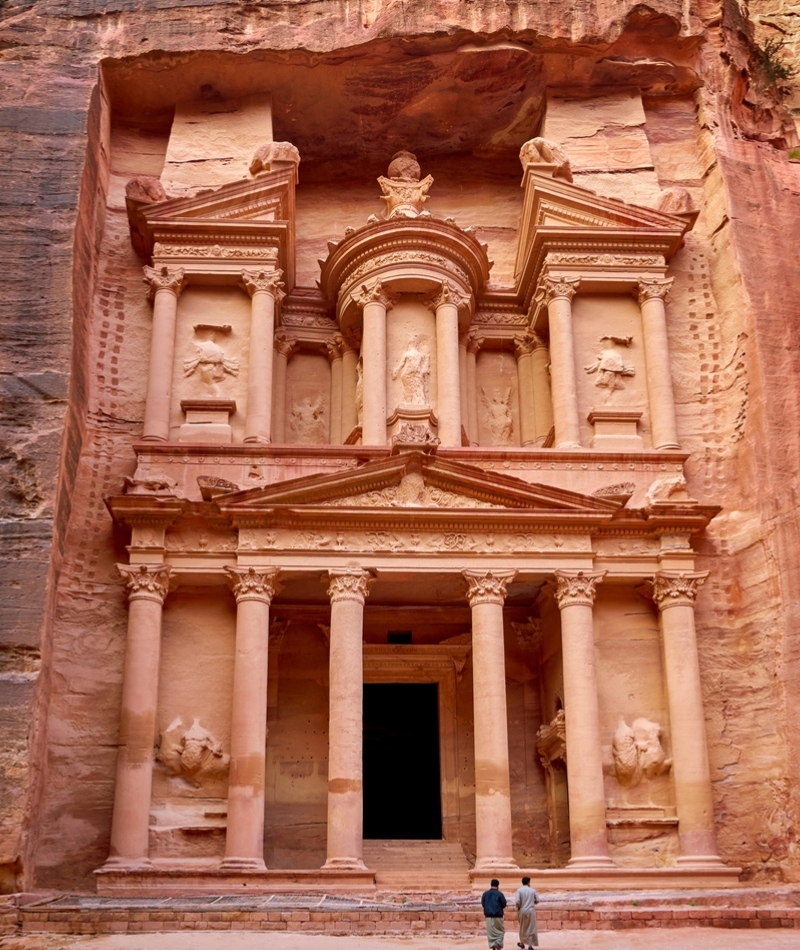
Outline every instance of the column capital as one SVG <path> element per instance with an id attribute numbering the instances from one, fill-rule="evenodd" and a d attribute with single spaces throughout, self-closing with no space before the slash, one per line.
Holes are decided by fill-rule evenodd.
<path id="1" fill-rule="evenodd" d="M 573 278 L 546 276 L 541 282 L 537 290 L 546 304 L 557 298 L 564 298 L 571 301 L 577 292 L 581 281 L 581 277 Z"/>
<path id="2" fill-rule="evenodd" d="M 352 298 L 357 305 L 362 308 L 371 303 L 380 303 L 387 309 L 392 308 L 401 295 L 384 289 L 381 280 L 377 280 L 371 284 L 362 284 L 359 289 L 351 293 Z"/>
<path id="3" fill-rule="evenodd" d="M 656 298 L 665 299 L 669 293 L 675 278 L 650 278 L 648 279 L 640 279 L 637 284 L 637 294 L 638 302 L 641 304 L 648 300 Z"/>
<path id="4" fill-rule="evenodd" d="M 363 605 L 369 593 L 369 583 L 371 579 L 369 572 L 361 569 L 334 569 L 328 571 L 329 584 L 327 593 L 332 604 L 341 601 L 354 601 Z"/>
<path id="5" fill-rule="evenodd" d="M 282 289 L 284 285 L 281 279 L 283 272 L 279 268 L 271 271 L 265 269 L 253 270 L 246 269 L 241 272 L 241 285 L 252 298 L 258 292 L 265 292 L 271 294 L 276 302 L 280 302 L 285 295 Z"/>
<path id="6" fill-rule="evenodd" d="M 244 601 L 257 601 L 270 604 L 275 594 L 279 592 L 280 586 L 277 582 L 279 568 L 268 568 L 261 570 L 252 567 L 244 568 L 226 566 L 225 570 L 229 577 L 229 583 L 238 604 Z"/>
<path id="7" fill-rule="evenodd" d="M 708 576 L 708 572 L 660 572 L 654 575 L 651 585 L 651 596 L 661 612 L 671 606 L 694 606 L 698 590 Z"/>
<path id="8" fill-rule="evenodd" d="M 463 294 L 448 280 L 443 280 L 438 289 L 423 299 L 424 305 L 435 312 L 441 306 L 447 304 L 454 305 L 457 309 L 461 309 L 467 306 L 469 302 L 469 298 Z"/>
<path id="9" fill-rule="evenodd" d="M 343 352 L 350 351 L 358 354 L 360 350 L 361 338 L 359 333 L 354 328 L 349 328 L 341 332 L 342 340 L 341 348 Z"/>
<path id="10" fill-rule="evenodd" d="M 528 330 L 523 334 L 516 335 L 513 339 L 516 358 L 519 359 L 523 356 L 533 353 L 537 349 L 544 348 L 547 346 L 541 336 L 532 330 Z"/>
<path id="11" fill-rule="evenodd" d="M 149 300 L 160 290 L 170 290 L 177 298 L 183 290 L 186 281 L 184 268 L 169 268 L 166 264 L 158 267 L 144 266 L 143 271 L 144 275 L 143 280 L 148 286 L 147 295 Z"/>
<path id="12" fill-rule="evenodd" d="M 298 348 L 298 340 L 287 336 L 284 332 L 279 330 L 274 337 L 274 349 L 281 355 L 287 358 Z"/>
<path id="13" fill-rule="evenodd" d="M 463 570 L 462 574 L 469 585 L 467 596 L 470 606 L 473 607 L 479 604 L 489 603 L 503 605 L 506 596 L 507 586 L 517 574 L 516 570 L 500 571 Z"/>
<path id="14" fill-rule="evenodd" d="M 554 572 L 555 582 L 551 585 L 551 590 L 557 602 L 559 609 L 575 605 L 593 606 L 596 592 L 596 585 L 605 577 L 606 571 L 592 572 L 577 571 L 571 572 L 557 570 Z"/>
<path id="15" fill-rule="evenodd" d="M 475 355 L 480 351 L 485 341 L 485 335 L 473 328 L 468 332 L 467 349 L 470 354 Z"/>
<path id="16" fill-rule="evenodd" d="M 338 359 L 341 359 L 345 348 L 345 342 L 342 334 L 337 333 L 325 341 L 328 358 L 331 363 Z"/>
<path id="17" fill-rule="evenodd" d="M 149 600 L 162 605 L 168 593 L 171 567 L 167 565 L 133 565 L 117 564 L 117 569 L 126 582 L 128 597 L 128 601 L 139 600 Z"/>

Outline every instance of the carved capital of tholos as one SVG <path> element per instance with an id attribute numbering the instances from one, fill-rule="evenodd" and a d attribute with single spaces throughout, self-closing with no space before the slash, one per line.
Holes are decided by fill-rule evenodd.
<path id="1" fill-rule="evenodd" d="M 370 574 L 366 571 L 358 569 L 350 570 L 330 570 L 328 574 L 329 582 L 328 595 L 332 604 L 341 601 L 354 601 L 363 605 L 369 593 Z"/>
<path id="2" fill-rule="evenodd" d="M 560 610 L 573 605 L 593 606 L 596 592 L 596 584 L 602 580 L 606 573 L 605 571 L 595 572 L 568 572 L 557 570 L 555 574 L 555 581 L 550 587 Z"/>
<path id="3" fill-rule="evenodd" d="M 516 571 L 491 571 L 463 570 L 462 574 L 469 585 L 467 595 L 470 607 L 487 603 L 502 605 L 505 601 L 507 586 L 516 576 Z"/>
<path id="4" fill-rule="evenodd" d="M 143 279 L 148 288 L 147 294 L 150 300 L 159 290 L 167 290 L 179 296 L 185 285 L 185 272 L 183 268 L 173 268 L 163 265 L 158 267 L 145 266 L 143 269 L 144 275 Z"/>
<path id="5" fill-rule="evenodd" d="M 342 358 L 343 351 L 345 347 L 343 335 L 337 333 L 325 342 L 327 350 L 329 361 L 333 362 L 338 359 Z"/>
<path id="6" fill-rule="evenodd" d="M 117 564 L 117 569 L 126 582 L 129 602 L 137 599 L 150 600 L 162 605 L 168 592 L 171 567 L 167 565 L 131 565 Z"/>
<path id="7" fill-rule="evenodd" d="M 708 572 L 694 572 L 690 573 L 659 573 L 654 576 L 651 588 L 651 595 L 658 608 L 662 611 L 672 606 L 694 606 L 698 590 L 708 576 Z"/>
<path id="8" fill-rule="evenodd" d="M 341 346 L 343 353 L 347 351 L 358 353 L 360 349 L 361 342 L 360 335 L 351 328 L 350 329 L 344 330 L 342 334 L 342 341 Z"/>
<path id="9" fill-rule="evenodd" d="M 425 306 L 435 312 L 441 306 L 447 304 L 454 305 L 458 310 L 468 305 L 469 299 L 464 295 L 452 284 L 448 281 L 444 280 L 436 291 L 424 299 Z"/>
<path id="10" fill-rule="evenodd" d="M 518 359 L 526 355 L 533 353 L 536 349 L 542 348 L 546 345 L 543 340 L 536 332 L 530 330 L 525 333 L 514 337 L 515 354 Z"/>
<path id="11" fill-rule="evenodd" d="M 653 278 L 638 281 L 638 287 L 637 296 L 640 304 L 652 299 L 657 298 L 665 299 L 670 291 L 675 278 Z"/>
<path id="12" fill-rule="evenodd" d="M 485 336 L 479 332 L 470 329 L 468 336 L 467 343 L 467 349 L 470 354 L 475 355 L 480 351 L 485 341 Z"/>
<path id="13" fill-rule="evenodd" d="M 390 309 L 397 301 L 400 295 L 389 291 L 383 288 L 382 281 L 378 280 L 371 284 L 362 284 L 359 290 L 352 292 L 352 298 L 357 305 L 362 308 L 371 303 L 380 303 L 386 309 Z"/>
<path id="14" fill-rule="evenodd" d="M 280 588 L 277 579 L 279 572 L 279 568 L 269 568 L 262 570 L 258 570 L 252 567 L 246 568 L 237 568 L 226 565 L 225 570 L 229 577 L 229 583 L 238 604 L 244 601 L 259 601 L 269 605 Z"/>
<path id="15" fill-rule="evenodd" d="M 282 356 L 288 359 L 297 348 L 298 344 L 297 339 L 288 336 L 282 331 L 278 331 L 274 337 L 274 349 Z"/>
<path id="16" fill-rule="evenodd" d="M 581 278 L 570 278 L 552 277 L 548 276 L 543 279 L 539 286 L 538 291 L 546 304 L 557 298 L 564 298 L 568 300 L 572 300 L 578 290 Z"/>
<path id="17" fill-rule="evenodd" d="M 271 294 L 277 302 L 281 301 L 285 295 L 282 289 L 284 285 L 281 280 L 282 272 L 279 268 L 273 271 L 263 270 L 243 270 L 241 284 L 251 297 L 258 292 L 265 292 Z"/>

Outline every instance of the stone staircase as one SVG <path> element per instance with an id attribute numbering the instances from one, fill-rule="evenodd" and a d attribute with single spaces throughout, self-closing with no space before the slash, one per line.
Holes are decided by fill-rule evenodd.
<path id="1" fill-rule="evenodd" d="M 376 884 L 379 890 L 427 892 L 470 892 L 469 865 L 461 845 L 441 840 L 388 840 L 368 839 L 363 841 L 363 859 L 368 868 L 376 872 Z"/>

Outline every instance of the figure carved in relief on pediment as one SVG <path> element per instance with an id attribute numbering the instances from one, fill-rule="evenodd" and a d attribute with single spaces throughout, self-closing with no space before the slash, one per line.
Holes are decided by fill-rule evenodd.
<path id="1" fill-rule="evenodd" d="M 299 441 L 318 444 L 326 441 L 326 425 L 325 418 L 326 402 L 320 393 L 315 399 L 309 395 L 304 396 L 293 404 L 290 414 L 290 427 L 297 436 Z"/>
<path id="2" fill-rule="evenodd" d="M 172 775 L 179 777 L 195 788 L 199 788 L 207 782 L 223 777 L 229 769 L 230 756 L 224 753 L 222 745 L 194 716 L 192 724 L 187 730 L 181 718 L 176 718 L 162 733 L 156 759 L 163 764 Z"/>
<path id="3" fill-rule="evenodd" d="M 644 779 L 652 779 L 665 773 L 670 769 L 672 762 L 666 755 L 660 740 L 661 730 L 660 724 L 641 717 L 634 720 L 630 727 L 624 717 L 620 715 L 618 725 L 613 737 L 612 746 L 612 754 L 614 765 L 614 773 L 620 785 L 624 787 L 634 787 Z"/>
<path id="4" fill-rule="evenodd" d="M 495 445 L 512 445 L 514 424 L 511 409 L 512 392 L 510 388 L 501 389 L 495 388 L 489 393 L 481 386 L 481 397 L 485 412 L 485 422 Z"/>
<path id="5" fill-rule="evenodd" d="M 225 379 L 226 375 L 237 376 L 239 372 L 239 361 L 228 356 L 225 349 L 217 342 L 219 335 L 229 334 L 232 328 L 228 325 L 218 326 L 199 324 L 194 327 L 196 337 L 194 354 L 191 358 L 185 359 L 183 365 L 184 377 L 190 377 L 196 373 L 203 382 L 212 387 Z"/>
<path id="6" fill-rule="evenodd" d="M 405 405 L 420 406 L 429 406 L 430 357 L 424 349 L 424 337 L 414 335 L 411 339 L 408 347 L 403 354 L 392 374 L 392 380 L 400 380 L 403 391 L 403 401 Z"/>
<path id="7" fill-rule="evenodd" d="M 635 375 L 635 367 L 631 364 L 626 362 L 616 346 L 630 347 L 632 342 L 632 336 L 621 337 L 606 335 L 601 337 L 599 341 L 601 348 L 600 352 L 596 355 L 594 362 L 584 367 L 586 374 L 597 374 L 594 383 L 596 387 L 605 391 L 605 401 L 609 401 L 613 397 L 613 393 L 624 388 L 624 377 L 631 377 Z"/>

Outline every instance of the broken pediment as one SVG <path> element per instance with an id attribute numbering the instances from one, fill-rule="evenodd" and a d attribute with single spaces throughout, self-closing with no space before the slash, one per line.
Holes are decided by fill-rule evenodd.
<path id="1" fill-rule="evenodd" d="M 235 272 L 245 266 L 271 265 L 284 270 L 287 287 L 292 288 L 294 281 L 295 232 L 294 200 L 297 177 L 296 162 L 277 162 L 251 180 L 232 182 L 191 196 L 152 201 L 143 196 L 148 191 L 136 180 L 130 183 L 126 200 L 132 244 L 138 255 L 157 264 L 183 267 L 188 274 L 223 275 Z"/>

